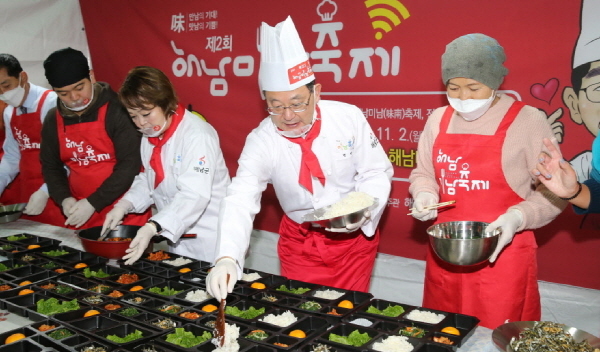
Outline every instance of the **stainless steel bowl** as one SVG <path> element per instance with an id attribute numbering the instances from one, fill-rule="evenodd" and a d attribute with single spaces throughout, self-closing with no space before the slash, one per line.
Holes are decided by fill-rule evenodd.
<path id="1" fill-rule="evenodd" d="M 0 223 L 6 223 L 10 222 L 15 221 L 22 215 L 23 210 L 28 203 L 19 203 L 16 204 L 0 206 Z"/>
<path id="2" fill-rule="evenodd" d="M 510 340 L 519 338 L 519 334 L 527 328 L 532 329 L 536 322 L 532 321 L 520 321 L 518 322 L 512 322 L 503 324 L 495 329 L 492 334 L 492 339 L 495 345 L 500 351 L 507 352 L 514 352 L 510 345 Z M 562 329 L 572 335 L 575 342 L 581 342 L 587 340 L 593 348 L 600 348 L 600 339 L 582 330 L 573 327 L 565 326 Z"/>
<path id="3" fill-rule="evenodd" d="M 496 247 L 501 230 L 497 229 L 492 232 L 485 232 L 486 227 L 490 224 L 484 222 L 470 221 L 455 221 L 440 223 L 432 226 L 427 229 L 431 246 L 439 258 L 449 263 L 462 266 L 479 264 L 489 259 Z"/>
<path id="4" fill-rule="evenodd" d="M 322 219 L 323 215 L 333 206 L 328 206 L 314 210 L 314 211 L 304 215 L 302 219 L 303 222 L 310 222 L 314 225 L 319 227 L 330 228 L 343 228 L 348 224 L 355 223 L 361 220 L 364 215 L 365 211 L 372 210 L 378 206 L 378 199 L 374 198 L 373 204 L 369 206 L 353 212 L 348 214 L 343 215 L 327 219 Z"/>

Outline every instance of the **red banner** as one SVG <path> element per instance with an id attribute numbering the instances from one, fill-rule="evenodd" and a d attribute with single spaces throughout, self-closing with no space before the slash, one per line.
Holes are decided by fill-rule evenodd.
<path id="1" fill-rule="evenodd" d="M 323 83 L 323 98 L 348 102 L 361 108 L 395 167 L 393 190 L 383 219 L 380 252 L 423 260 L 428 239 L 425 230 L 430 223 L 422 223 L 406 215 L 411 204 L 407 179 L 414 165 L 418 140 L 428 115 L 436 108 L 447 104 L 441 78 L 440 59 L 447 43 L 464 34 L 480 32 L 496 38 L 506 51 L 509 74 L 500 88 L 518 99 L 544 110 L 562 143 L 561 147 L 567 160 L 590 148 L 596 130 L 590 132 L 573 116 L 560 94 L 570 86 L 571 58 L 579 32 L 580 1 L 512 0 L 500 2 L 429 0 L 378 0 L 356 1 L 326 0 L 288 1 L 274 0 L 246 1 L 232 0 L 174 1 L 148 0 L 141 2 L 114 0 L 80 0 L 96 78 L 108 82 L 117 90 L 129 69 L 139 65 L 155 66 L 167 73 L 175 85 L 182 104 L 203 115 L 218 131 L 230 174 L 234 175 L 246 135 L 267 115 L 258 87 L 259 52 L 258 33 L 261 22 L 275 25 L 291 14 L 307 51 L 318 82 Z M 600 243 L 598 228 L 592 219 L 586 219 L 585 229 L 580 228 L 581 218 L 568 209 L 558 219 L 538 231 L 540 279 L 599 289 Z M 281 212 L 273 192 L 269 191 L 263 196 L 263 209 L 255 224 L 257 228 L 276 232 Z"/>

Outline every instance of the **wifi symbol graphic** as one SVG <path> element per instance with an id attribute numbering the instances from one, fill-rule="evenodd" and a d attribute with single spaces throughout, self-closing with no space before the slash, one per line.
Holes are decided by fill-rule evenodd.
<path id="1" fill-rule="evenodd" d="M 390 32 L 393 28 L 390 23 L 395 27 L 401 23 L 400 16 L 404 21 L 411 16 L 408 10 L 403 4 L 396 0 L 366 0 L 365 3 L 367 9 L 371 9 L 368 12 L 369 18 L 373 20 L 372 23 L 373 28 L 376 30 L 375 37 L 378 41 L 383 38 L 384 33 Z"/>

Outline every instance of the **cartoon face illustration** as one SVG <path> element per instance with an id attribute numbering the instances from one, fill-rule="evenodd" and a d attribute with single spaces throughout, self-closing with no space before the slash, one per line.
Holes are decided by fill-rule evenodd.
<path id="1" fill-rule="evenodd" d="M 563 93 L 563 100 L 570 111 L 571 118 L 575 123 L 584 125 L 589 132 L 597 137 L 600 127 L 600 60 L 582 65 L 573 70 L 572 79 L 573 87 L 566 87 Z"/>

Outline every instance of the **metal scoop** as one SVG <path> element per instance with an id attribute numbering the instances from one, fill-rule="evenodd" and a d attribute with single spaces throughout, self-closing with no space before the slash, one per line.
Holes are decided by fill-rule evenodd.
<path id="1" fill-rule="evenodd" d="M 226 300 L 222 299 L 220 303 L 216 320 L 215 325 L 215 337 L 220 347 L 224 346 L 225 338 L 225 331 L 226 327 L 225 316 L 225 310 Z M 227 273 L 227 285 L 231 276 Z"/>
<path id="2" fill-rule="evenodd" d="M 105 230 L 97 240 L 98 241 L 103 241 L 111 231 L 110 227 L 107 227 Z"/>

